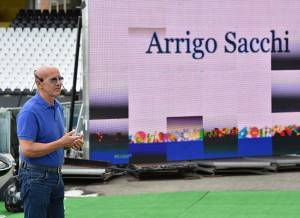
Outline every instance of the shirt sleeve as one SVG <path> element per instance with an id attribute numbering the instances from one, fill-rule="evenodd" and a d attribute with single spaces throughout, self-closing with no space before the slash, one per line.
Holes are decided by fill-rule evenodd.
<path id="1" fill-rule="evenodd" d="M 24 112 L 20 112 L 17 119 L 17 134 L 19 139 L 25 140 L 36 141 L 38 133 L 38 125 L 37 120 L 33 112 L 25 111 Z"/>

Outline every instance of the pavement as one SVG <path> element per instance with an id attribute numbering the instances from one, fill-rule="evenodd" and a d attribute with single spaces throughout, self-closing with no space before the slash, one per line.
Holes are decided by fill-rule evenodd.
<path id="1" fill-rule="evenodd" d="M 83 194 L 94 194 L 107 196 L 114 195 L 123 195 L 147 193 L 170 192 L 202 191 L 260 191 L 273 190 L 271 191 L 280 190 L 280 191 L 287 190 L 300 190 L 300 171 L 293 172 L 281 172 L 262 175 L 240 174 L 233 174 L 218 176 L 206 176 L 200 175 L 196 176 L 176 178 L 166 177 L 147 180 L 140 180 L 133 176 L 129 175 L 125 175 L 111 179 L 105 182 L 94 180 L 65 180 L 65 187 L 66 193 L 78 190 Z"/>

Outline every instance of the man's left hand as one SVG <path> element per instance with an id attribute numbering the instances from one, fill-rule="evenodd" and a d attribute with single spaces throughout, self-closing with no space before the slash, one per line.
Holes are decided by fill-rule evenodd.
<path id="1" fill-rule="evenodd" d="M 79 139 L 75 140 L 72 145 L 72 148 L 75 149 L 79 149 L 83 146 L 84 142 L 83 139 L 83 135 L 81 139 Z"/>

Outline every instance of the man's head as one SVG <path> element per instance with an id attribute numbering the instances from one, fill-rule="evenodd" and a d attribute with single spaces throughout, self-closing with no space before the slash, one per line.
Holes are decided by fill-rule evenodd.
<path id="1" fill-rule="evenodd" d="M 38 90 L 40 94 L 46 97 L 54 98 L 60 95 L 62 86 L 63 78 L 60 74 L 59 70 L 57 68 L 48 66 L 44 66 L 39 68 L 34 72 L 35 80 L 35 82 L 37 86 L 37 90 Z"/>

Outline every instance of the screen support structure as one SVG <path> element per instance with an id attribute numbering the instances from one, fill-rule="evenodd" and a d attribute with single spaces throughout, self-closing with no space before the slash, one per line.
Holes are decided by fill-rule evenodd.
<path id="1" fill-rule="evenodd" d="M 71 131 L 73 127 L 73 123 L 74 107 L 75 100 L 76 94 L 76 85 L 77 81 L 78 65 L 79 54 L 80 44 L 80 38 L 81 34 L 82 20 L 80 15 L 78 18 L 78 30 L 77 35 L 76 50 L 75 55 L 74 72 L 73 78 L 72 95 L 70 111 L 70 117 L 69 126 L 68 130 Z"/>

